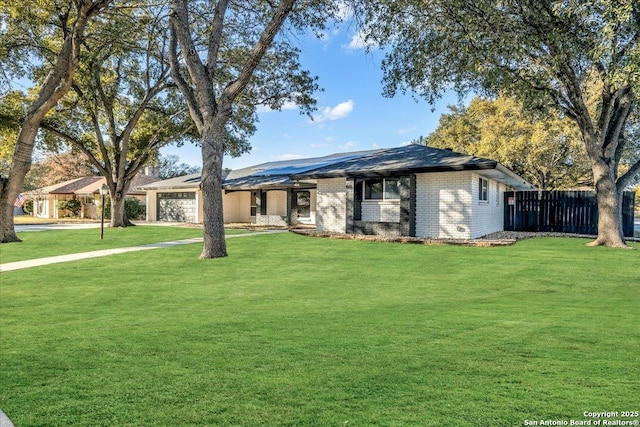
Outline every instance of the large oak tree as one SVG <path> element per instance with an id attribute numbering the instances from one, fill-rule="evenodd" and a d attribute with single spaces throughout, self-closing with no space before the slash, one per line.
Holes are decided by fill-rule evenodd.
<path id="1" fill-rule="evenodd" d="M 621 221 L 621 204 L 623 191 L 640 171 L 640 160 L 636 157 L 623 174 L 619 167 L 622 154 L 631 140 L 624 137 L 630 116 L 637 113 L 640 89 L 640 3 L 636 0 L 598 0 L 587 2 L 576 0 L 381 0 L 376 2 L 360 2 L 366 13 L 364 29 L 367 38 L 389 48 L 383 67 L 385 74 L 385 94 L 391 96 L 398 91 L 410 90 L 433 101 L 448 89 L 492 95 L 500 93 L 517 96 L 529 108 L 547 109 L 555 108 L 574 121 L 579 128 L 590 163 L 598 199 L 599 215 L 597 239 L 592 244 L 626 248 Z"/>
<path id="2" fill-rule="evenodd" d="M 104 21 L 90 27 L 91 32 L 84 42 L 87 51 L 73 81 L 72 88 L 52 114 L 46 117 L 42 125 L 46 137 L 69 144 L 85 156 L 106 179 L 111 201 L 111 227 L 123 227 L 132 225 L 125 213 L 125 197 L 134 178 L 146 164 L 154 159 L 161 147 L 190 137 L 192 126 L 182 102 L 172 91 L 167 58 L 168 36 L 165 19 L 167 8 L 139 2 L 133 7 L 117 5 L 106 17 Z"/>
<path id="3" fill-rule="evenodd" d="M 27 0 L 16 2 L 1 0 L 0 5 L 0 63 L 4 77 L 8 79 L 28 78 L 35 81 L 42 77 L 40 85 L 35 89 L 34 94 L 21 120 L 8 176 L 0 176 L 0 243 L 19 241 L 13 223 L 13 203 L 22 189 L 25 177 L 31 166 L 35 141 L 42 121 L 45 116 L 70 89 L 74 74 L 79 64 L 85 29 L 90 20 L 109 4 L 111 0 L 94 0 L 90 1 L 72 0 L 65 1 Z M 2 96 L 7 93 L 4 85 Z"/>
<path id="4" fill-rule="evenodd" d="M 172 0 L 170 23 L 172 37 L 171 56 L 172 76 L 184 96 L 191 116 L 199 132 L 203 162 L 201 185 L 204 211 L 203 216 L 204 240 L 201 259 L 227 256 L 224 233 L 222 189 L 221 185 L 223 154 L 238 144 L 246 144 L 250 129 L 240 129 L 233 124 L 239 115 L 255 119 L 256 106 L 263 104 L 277 110 L 286 102 L 293 102 L 301 106 L 303 112 L 308 112 L 316 105 L 310 94 L 318 87 L 307 71 L 300 69 L 298 54 L 291 35 L 281 30 L 299 30 L 310 27 L 317 29 L 338 12 L 338 3 L 327 0 L 303 1 L 289 0 L 271 1 L 219 0 L 214 2 L 178 0 Z"/>

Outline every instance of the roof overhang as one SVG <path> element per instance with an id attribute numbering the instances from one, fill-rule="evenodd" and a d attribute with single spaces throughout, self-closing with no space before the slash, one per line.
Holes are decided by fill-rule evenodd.
<path id="1" fill-rule="evenodd" d="M 514 172 L 500 164 L 497 164 L 496 168 L 491 170 L 485 170 L 479 173 L 481 175 L 502 183 L 512 188 L 519 190 L 536 190 L 535 186 L 525 180 Z"/>

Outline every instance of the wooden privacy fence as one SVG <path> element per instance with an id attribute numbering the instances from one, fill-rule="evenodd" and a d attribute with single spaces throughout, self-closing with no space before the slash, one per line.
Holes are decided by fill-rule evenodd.
<path id="1" fill-rule="evenodd" d="M 591 191 L 522 191 L 518 192 L 505 192 L 504 230 L 513 231 L 555 232 L 596 235 L 598 222 L 598 211 L 596 193 Z M 626 237 L 634 237 L 634 208 L 635 192 L 624 192 L 623 199 L 623 232 Z"/>

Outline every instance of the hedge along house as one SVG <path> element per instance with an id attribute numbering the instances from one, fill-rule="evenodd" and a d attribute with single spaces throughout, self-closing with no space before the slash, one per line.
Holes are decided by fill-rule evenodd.
<path id="1" fill-rule="evenodd" d="M 302 173 L 347 160 L 369 155 L 372 151 L 341 153 L 322 157 L 272 162 L 265 163 L 227 172 L 223 180 L 223 214 L 225 223 L 250 223 L 258 225 L 284 226 L 301 224 L 312 225 L 316 223 L 316 185 L 314 180 L 291 180 L 291 174 Z M 200 174 L 193 174 L 157 182 L 140 188 L 147 192 L 147 221 L 163 221 L 201 223 L 203 216 L 202 193 L 200 189 Z"/>
<path id="2" fill-rule="evenodd" d="M 338 233 L 371 234 L 391 236 L 411 236 L 433 238 L 473 239 L 504 229 L 504 192 L 508 190 L 530 190 L 534 187 L 516 174 L 495 161 L 420 145 L 409 146 L 376 151 L 369 155 L 350 159 L 306 172 L 292 175 L 291 179 L 303 181 L 317 180 L 316 227 L 318 231 Z"/>

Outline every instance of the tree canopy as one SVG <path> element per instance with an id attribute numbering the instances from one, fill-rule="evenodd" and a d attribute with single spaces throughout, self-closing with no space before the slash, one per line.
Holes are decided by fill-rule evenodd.
<path id="1" fill-rule="evenodd" d="M 412 91 L 432 102 L 450 88 L 464 94 L 470 91 L 491 96 L 502 94 L 517 97 L 528 109 L 548 111 L 555 109 L 576 123 L 581 134 L 592 169 L 599 207 L 598 238 L 592 243 L 625 247 L 621 224 L 621 209 L 622 192 L 640 171 L 640 158 L 635 158 L 623 174 L 618 166 L 629 140 L 623 137 L 631 118 L 637 111 L 640 100 L 640 4 L 635 0 L 598 0 L 586 2 L 578 0 L 436 0 L 426 2 L 419 0 L 383 0 L 376 2 L 359 2 L 365 16 L 363 30 L 368 41 L 388 46 L 388 54 L 383 62 L 386 95 L 392 96 L 398 91 Z"/>
<path id="2" fill-rule="evenodd" d="M 0 243 L 18 241 L 13 224 L 13 202 L 22 189 L 25 177 L 31 166 L 35 142 L 43 118 L 69 90 L 81 56 L 84 31 L 90 21 L 110 4 L 110 0 L 78 1 L 26 0 L 22 2 L 11 2 L 0 0 L 0 92 L 3 97 L 11 90 L 10 83 L 13 79 L 27 78 L 32 82 L 37 81 L 41 82 L 29 95 L 29 102 L 21 119 L 8 175 L 0 176 Z"/>
<path id="3" fill-rule="evenodd" d="M 55 110 L 48 115 L 42 125 L 46 137 L 70 144 L 94 165 L 106 179 L 112 201 L 111 226 L 125 226 L 130 224 L 125 215 L 124 201 L 131 182 L 143 166 L 156 156 L 158 149 L 165 145 L 190 138 L 194 129 L 181 100 L 172 91 L 167 60 L 168 33 L 166 29 L 166 8 L 139 3 L 134 7 L 116 7 L 107 15 L 105 20 L 89 26 L 84 44 L 87 52 L 77 71 L 72 88 Z"/>
<path id="4" fill-rule="evenodd" d="M 297 1 L 291 0 L 249 2 L 221 0 L 215 2 L 172 0 L 170 15 L 171 42 L 170 59 L 173 79 L 181 91 L 200 136 L 203 162 L 201 185 L 203 200 L 203 218 L 204 240 L 201 258 L 214 258 L 227 256 L 224 233 L 222 189 L 222 161 L 224 152 L 231 146 L 245 143 L 253 130 L 249 127 L 238 127 L 236 123 L 254 123 L 257 105 L 266 105 L 278 111 L 286 101 L 300 105 L 301 110 L 308 113 L 316 106 L 312 93 L 318 89 L 316 81 L 299 63 L 299 51 L 294 42 L 293 35 L 296 31 L 309 28 L 318 29 L 339 12 L 339 2 L 330 0 Z"/>
<path id="5" fill-rule="evenodd" d="M 468 106 L 450 106 L 450 113 L 441 116 L 438 128 L 426 138 L 427 145 L 442 148 L 448 148 L 473 155 L 495 159 L 515 172 L 540 189 L 547 190 L 570 188 L 592 182 L 590 169 L 580 135 L 575 123 L 566 118 L 562 119 L 555 115 L 528 114 L 516 99 L 508 97 L 499 97 L 494 100 L 474 98 Z"/>

